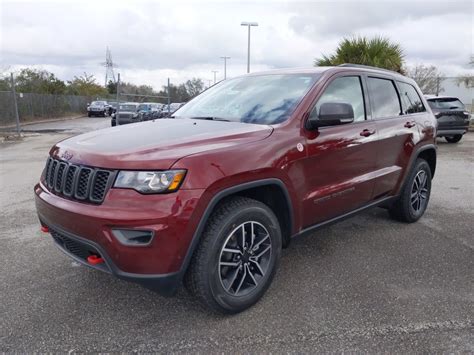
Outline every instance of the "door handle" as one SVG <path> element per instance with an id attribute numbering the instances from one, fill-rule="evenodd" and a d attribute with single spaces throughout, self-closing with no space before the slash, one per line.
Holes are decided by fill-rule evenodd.
<path id="1" fill-rule="evenodd" d="M 371 135 L 375 134 L 375 130 L 371 131 L 367 129 L 364 129 L 361 133 L 360 131 L 360 135 L 365 137 L 369 137 Z"/>
<path id="2" fill-rule="evenodd" d="M 415 126 L 417 124 L 413 121 L 409 122 L 406 122 L 404 126 L 404 127 L 409 128 L 411 128 Z"/>

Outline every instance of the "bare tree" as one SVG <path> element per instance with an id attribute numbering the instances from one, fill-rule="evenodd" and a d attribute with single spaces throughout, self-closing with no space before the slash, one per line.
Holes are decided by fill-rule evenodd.
<path id="1" fill-rule="evenodd" d="M 417 64 L 416 66 L 407 68 L 406 71 L 408 76 L 414 80 L 418 85 L 424 94 L 439 94 L 445 90 L 441 87 L 441 83 L 444 79 L 442 74 L 435 65 L 427 66 L 423 64 Z"/>
<path id="2" fill-rule="evenodd" d="M 474 76 L 471 71 L 471 73 L 467 73 L 464 75 L 459 76 L 456 80 L 457 85 L 459 86 L 463 85 L 467 88 L 474 88 Z M 474 67 L 474 56 L 471 56 L 471 58 L 469 64 L 472 67 Z"/>

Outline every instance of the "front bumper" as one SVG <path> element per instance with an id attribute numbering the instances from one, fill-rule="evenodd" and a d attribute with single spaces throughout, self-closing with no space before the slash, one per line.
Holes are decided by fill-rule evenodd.
<path id="1" fill-rule="evenodd" d="M 48 227 L 61 250 L 82 264 L 110 273 L 120 278 L 135 282 L 166 295 L 174 294 L 183 273 L 182 266 L 201 215 L 197 205 L 204 190 L 181 190 L 173 194 L 150 195 L 142 195 L 132 190 L 110 188 L 102 205 L 95 205 L 69 200 L 52 194 L 41 183 L 35 186 L 35 198 L 38 215 L 42 225 Z M 152 231 L 154 236 L 150 244 L 143 246 L 131 246 L 120 243 L 112 233 L 112 229 L 131 229 Z M 90 265 L 87 261 L 87 250 L 92 254 L 99 254 L 105 262 L 99 265 Z M 61 238 L 77 247 L 70 249 L 62 242 Z M 82 252 L 74 253 L 77 249 Z"/>

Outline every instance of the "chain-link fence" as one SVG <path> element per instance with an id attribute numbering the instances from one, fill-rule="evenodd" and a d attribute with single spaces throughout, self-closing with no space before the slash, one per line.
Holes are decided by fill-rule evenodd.
<path id="1" fill-rule="evenodd" d="M 86 114 L 87 103 L 91 102 L 92 98 L 84 96 L 68 95 L 54 95 L 27 93 L 16 93 L 19 118 L 21 123 L 25 123 L 33 121 L 70 116 L 77 116 L 82 114 Z M 13 97 L 13 93 L 9 91 L 0 92 L 0 126 L 9 126 L 15 124 L 15 107 Z"/>

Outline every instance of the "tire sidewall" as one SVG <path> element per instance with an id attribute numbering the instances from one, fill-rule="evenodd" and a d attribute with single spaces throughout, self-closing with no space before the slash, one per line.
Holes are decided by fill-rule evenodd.
<path id="1" fill-rule="evenodd" d="M 281 252 L 281 245 L 282 241 L 280 228 L 277 220 L 273 213 L 263 206 L 250 206 L 234 212 L 221 226 L 212 244 L 208 255 L 207 270 L 207 284 L 212 297 L 219 306 L 230 313 L 238 312 L 247 308 L 257 302 L 269 287 L 276 271 Z M 246 221 L 255 221 L 261 223 L 267 230 L 270 235 L 272 248 L 270 261 L 267 272 L 261 280 L 261 287 L 258 287 L 246 295 L 237 297 L 229 294 L 225 291 L 220 281 L 218 264 L 222 247 L 230 233 L 238 226 Z"/>
<path id="2" fill-rule="evenodd" d="M 406 199 L 408 204 L 406 207 L 408 210 L 409 215 L 411 220 L 415 221 L 422 217 L 426 210 L 429 203 L 431 192 L 432 179 L 431 172 L 430 168 L 428 164 L 425 160 L 418 160 L 408 182 L 407 188 L 405 192 L 407 194 Z M 411 205 L 411 193 L 413 188 L 413 184 L 416 176 L 421 169 L 427 174 L 427 197 L 423 207 L 420 211 L 414 211 Z"/>

